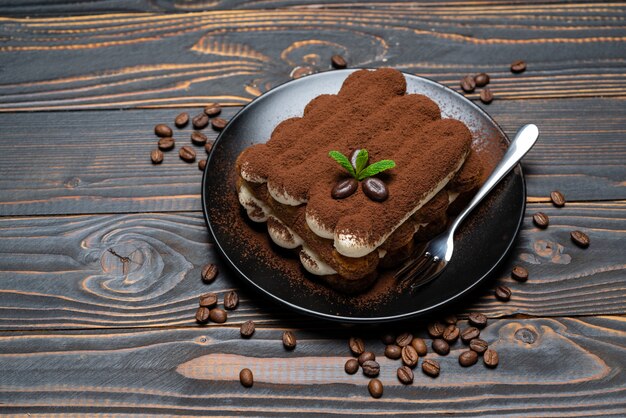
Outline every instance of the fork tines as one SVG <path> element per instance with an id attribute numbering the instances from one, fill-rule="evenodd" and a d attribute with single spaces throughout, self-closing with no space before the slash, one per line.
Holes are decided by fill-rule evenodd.
<path id="1" fill-rule="evenodd" d="M 409 281 L 416 279 L 424 274 L 424 278 L 429 277 L 426 275 L 432 267 L 438 264 L 439 258 L 435 256 L 433 257 L 430 252 L 425 252 L 422 256 L 411 260 L 394 275 L 394 278 L 398 279 L 401 285 Z M 419 286 L 421 281 L 417 281 L 411 285 L 411 289 Z"/>

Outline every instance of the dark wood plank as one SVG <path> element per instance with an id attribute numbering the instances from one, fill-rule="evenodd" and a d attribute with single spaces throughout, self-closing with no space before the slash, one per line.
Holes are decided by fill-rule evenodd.
<path id="1" fill-rule="evenodd" d="M 172 121 L 179 109 L 155 110 L 62 112 L 0 114 L 3 136 L 0 142 L 0 164 L 3 174 L 0 178 L 0 215 L 65 214 L 120 212 L 200 210 L 200 191 L 201 173 L 194 164 L 184 164 L 174 151 L 166 154 L 165 163 L 154 167 L 149 160 L 149 152 L 154 146 L 153 124 Z M 590 200 L 626 199 L 626 164 L 626 143 L 623 139 L 626 132 L 626 102 L 621 99 L 570 99 L 557 101 L 499 101 L 485 107 L 511 136 L 521 124 L 532 122 L 540 126 L 541 138 L 536 147 L 524 160 L 528 191 L 531 201 L 544 200 L 554 188 L 561 189 L 569 201 Z M 188 144 L 191 127 L 174 133 L 180 144 Z M 224 118 L 231 118 L 237 109 L 224 110 Z M 213 139 L 216 135 L 210 128 L 206 133 Z M 198 148 L 200 156 L 205 152 Z M 187 111 L 197 112 L 200 108 Z"/>
<path id="2" fill-rule="evenodd" d="M 241 307 L 230 314 L 230 322 L 236 324 L 252 319 L 266 325 L 297 316 L 276 304 L 261 298 L 246 288 L 223 266 L 211 245 L 203 218 L 199 213 L 168 214 L 100 215 L 65 217 L 0 218 L 0 330 L 136 327 L 193 326 L 198 295 L 209 290 L 222 294 L 235 288 L 241 292 Z M 626 202 L 570 204 L 561 209 L 545 204 L 531 204 L 514 252 L 495 279 L 457 309 L 482 311 L 493 317 L 521 314 L 543 316 L 626 314 L 624 249 L 626 245 Z M 208 262 L 217 262 L 221 272 L 217 282 L 205 286 L 200 279 L 201 267 Z M 580 228 L 589 234 L 592 244 L 588 250 L 580 249 L 570 242 L 569 231 Z M 527 283 L 518 283 L 509 278 L 510 267 L 515 264 L 525 266 L 531 273 Z M 503 303 L 494 299 L 492 287 L 502 283 L 512 288 L 513 296 L 511 302 Z M 540 210 L 549 215 L 552 223 L 546 231 L 532 226 L 531 215 Z M 124 257 L 132 253 L 132 261 L 124 272 L 124 263 L 109 252 L 109 247 Z M 318 323 L 312 319 L 298 317 L 303 322 Z"/>
<path id="3" fill-rule="evenodd" d="M 127 415 L 132 414 L 194 415 L 317 416 L 324 414 L 355 416 L 375 413 L 391 416 L 411 415 L 506 416 L 622 416 L 626 408 L 626 374 L 623 369 L 626 341 L 626 319 L 622 317 L 586 317 L 582 318 L 526 319 L 493 321 L 481 334 L 501 354 L 498 369 L 489 370 L 480 363 L 469 369 L 462 368 L 456 359 L 464 347 L 458 342 L 447 357 L 439 358 L 442 370 L 440 377 L 432 380 L 417 369 L 415 381 L 411 386 L 401 386 L 395 375 L 399 362 L 382 357 L 384 346 L 374 335 L 365 345 L 378 355 L 385 392 L 382 399 L 375 400 L 366 392 L 368 379 L 361 374 L 347 375 L 342 366 L 350 356 L 347 347 L 347 330 L 334 332 L 297 329 L 298 345 L 294 351 L 285 351 L 280 340 L 282 329 L 258 329 L 251 340 L 241 340 L 237 328 L 220 327 L 142 331 L 7 333 L 0 335 L 1 409 L 4 413 L 60 414 L 69 413 L 93 416 L 98 413 Z M 242 367 L 249 367 L 256 377 L 254 387 L 246 389 L 237 380 Z"/>
<path id="4" fill-rule="evenodd" d="M 483 5 L 422 7 L 403 2 L 361 8 L 241 10 L 170 14 L 117 14 L 48 18 L 8 18 L 0 22 L 0 60 L 2 67 L 0 82 L 0 111 L 66 109 L 86 109 L 200 105 L 210 101 L 219 101 L 225 104 L 241 104 L 272 87 L 289 79 L 295 68 L 310 67 L 311 71 L 329 70 L 331 54 L 340 53 L 346 56 L 351 66 L 368 67 L 390 66 L 429 77 L 458 89 L 458 81 L 464 74 L 486 71 L 492 75 L 491 88 L 498 99 L 562 97 L 626 96 L 626 29 L 623 24 L 626 8 L 624 4 L 604 4 L 591 7 L 587 4 L 510 6 Z M 509 64 L 516 59 L 525 59 L 530 64 L 523 75 L 510 74 Z"/>

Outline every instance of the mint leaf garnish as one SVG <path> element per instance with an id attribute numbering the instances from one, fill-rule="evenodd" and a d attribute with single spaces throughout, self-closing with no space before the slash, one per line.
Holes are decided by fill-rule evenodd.
<path id="1" fill-rule="evenodd" d="M 368 151 L 365 149 L 361 149 L 358 153 L 356 159 L 356 175 L 357 179 L 360 173 L 365 167 L 369 159 Z"/>
<path id="2" fill-rule="evenodd" d="M 337 151 L 330 151 L 329 156 L 335 160 L 338 163 L 345 169 L 349 172 L 352 177 L 357 178 L 356 173 L 351 163 L 348 158 L 343 154 Z"/>
<path id="3" fill-rule="evenodd" d="M 364 179 L 375 175 L 386 170 L 393 168 L 396 166 L 395 162 L 391 160 L 382 160 L 377 162 L 370 165 L 361 171 L 359 173 L 357 179 L 359 181 Z"/>
<path id="4" fill-rule="evenodd" d="M 348 157 L 338 151 L 330 151 L 328 155 L 332 158 L 344 168 L 348 171 L 351 176 L 360 181 L 364 179 L 375 175 L 386 170 L 393 168 L 396 166 L 395 162 L 391 160 L 382 160 L 365 167 L 368 161 L 369 157 L 368 151 L 362 148 L 357 155 L 356 162 L 356 171 Z"/>

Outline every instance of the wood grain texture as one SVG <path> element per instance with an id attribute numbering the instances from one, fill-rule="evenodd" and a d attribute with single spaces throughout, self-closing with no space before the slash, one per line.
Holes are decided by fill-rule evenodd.
<path id="1" fill-rule="evenodd" d="M 330 69 L 330 55 L 338 53 L 345 55 L 351 67 L 373 67 L 388 66 L 429 77 L 458 89 L 459 80 L 464 74 L 485 71 L 492 75 L 491 89 L 499 99 L 626 96 L 626 30 L 624 24 L 626 9 L 625 4 L 517 5 L 422 6 L 405 3 L 391 3 L 362 8 L 339 7 L 326 9 L 310 8 L 270 10 L 238 10 L 169 14 L 136 13 L 78 16 L 62 18 L 5 18 L 0 21 L 0 111 L 187 106 L 216 101 L 226 104 L 240 104 L 289 79 L 295 68 L 306 68 L 315 72 Z M 528 70 L 522 75 L 510 74 L 509 64 L 518 58 L 529 62 Z"/>
<path id="2" fill-rule="evenodd" d="M 235 327 L 160 330 L 9 333 L 0 334 L 0 369 L 3 375 L 0 390 L 0 411 L 5 413 L 54 414 L 71 413 L 85 415 L 100 413 L 127 415 L 132 414 L 194 415 L 315 416 L 326 414 L 355 416 L 374 414 L 393 416 L 454 414 L 460 416 L 622 416 L 626 408 L 626 375 L 623 369 L 626 341 L 626 318 L 609 316 L 585 318 L 523 319 L 493 321 L 481 334 L 499 353 L 501 362 L 496 370 L 489 370 L 480 363 L 467 370 L 459 366 L 457 358 L 464 346 L 458 341 L 448 356 L 440 358 L 442 374 L 435 380 L 416 370 L 415 382 L 409 386 L 402 386 L 394 375 L 399 362 L 382 357 L 384 347 L 375 335 L 366 335 L 366 347 L 373 350 L 381 363 L 381 380 L 385 387 L 384 397 L 376 401 L 367 394 L 367 378 L 360 374 L 346 375 L 342 366 L 350 356 L 347 346 L 348 330 L 334 332 L 295 329 L 299 344 L 294 351 L 285 351 L 280 340 L 282 329 L 258 329 L 251 340 L 241 340 Z M 239 369 L 249 367 L 255 375 L 255 386 L 246 390 L 238 381 Z M 429 352 L 428 358 L 439 357 Z"/>
<path id="3" fill-rule="evenodd" d="M 209 290 L 222 294 L 234 288 L 241 292 L 241 307 L 230 314 L 229 323 L 238 324 L 250 318 L 264 325 L 276 325 L 279 321 L 296 317 L 310 325 L 320 322 L 299 316 L 245 288 L 225 267 L 211 246 L 203 217 L 198 213 L 173 214 L 95 215 L 88 216 L 0 218 L 0 330 L 136 327 L 193 326 L 198 295 Z M 516 314 L 552 316 L 610 314 L 626 314 L 626 261 L 623 256 L 626 245 L 626 202 L 570 204 L 561 209 L 544 204 L 529 204 L 524 226 L 513 253 L 495 280 L 475 294 L 458 309 L 483 311 L 493 318 Z M 220 268 L 219 279 L 211 285 L 204 285 L 200 279 L 201 266 L 209 262 L 217 262 Z M 569 231 L 580 228 L 591 237 L 591 247 L 585 251 L 570 242 Z M 492 288 L 497 284 L 506 284 L 514 291 L 511 301 L 503 304 L 494 298 Z M 517 283 L 508 277 L 513 264 L 520 264 L 530 271 L 530 279 L 525 283 Z M 551 225 L 546 231 L 532 226 L 531 216 L 536 211 L 543 211 L 550 217 Z M 107 250 L 132 259 L 126 265 Z"/>

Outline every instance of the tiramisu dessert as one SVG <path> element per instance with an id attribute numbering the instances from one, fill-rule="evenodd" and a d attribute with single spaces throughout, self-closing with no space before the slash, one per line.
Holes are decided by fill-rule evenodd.
<path id="1" fill-rule="evenodd" d="M 361 292 L 373 284 L 381 269 L 397 266 L 410 255 L 417 242 L 428 240 L 445 229 L 449 216 L 462 207 L 479 187 L 482 179 L 482 162 L 472 147 L 472 134 L 462 122 L 452 119 L 442 119 L 439 107 L 425 95 L 406 94 L 406 82 L 402 73 L 393 69 L 357 70 L 347 78 L 338 94 L 318 96 L 307 105 L 302 116 L 285 120 L 276 127 L 267 143 L 254 145 L 243 151 L 237 161 L 239 201 L 253 222 L 266 222 L 269 235 L 278 246 L 296 250 L 304 269 L 337 290 L 349 293 Z"/>

